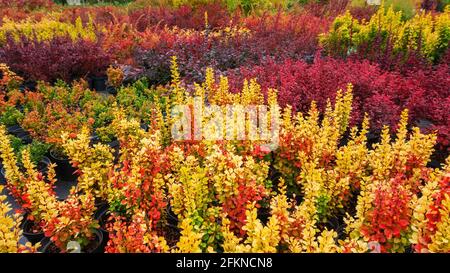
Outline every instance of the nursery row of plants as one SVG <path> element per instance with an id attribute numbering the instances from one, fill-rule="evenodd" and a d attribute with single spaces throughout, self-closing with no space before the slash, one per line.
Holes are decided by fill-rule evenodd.
<path id="1" fill-rule="evenodd" d="M 230 9 L 230 1 L 155 5 L 138 1 L 125 5 L 66 7 L 42 0 L 28 6 L 22 1 L 0 1 L 2 19 L 0 25 L 0 182 L 0 252 L 108 252 L 252 252 L 450 252 L 450 173 L 449 140 L 450 73 L 449 69 L 450 11 L 441 1 L 416 3 L 423 8 L 407 16 L 393 6 L 356 6 L 348 1 L 330 1 L 324 4 L 280 5 L 246 8 L 241 3 Z M 277 149 L 268 149 L 264 140 L 174 140 L 173 127 L 179 120 L 171 114 L 175 106 L 185 105 L 194 110 L 197 99 L 225 114 L 229 105 L 268 106 L 269 126 L 275 116 L 280 118 Z M 74 184 L 67 196 L 58 195 L 56 189 L 67 183 Z M 6 200 L 6 193 L 21 207 L 15 212 Z M 205 115 L 199 122 L 210 128 L 212 116 Z M 244 114 L 245 131 L 249 133 L 250 116 Z"/>

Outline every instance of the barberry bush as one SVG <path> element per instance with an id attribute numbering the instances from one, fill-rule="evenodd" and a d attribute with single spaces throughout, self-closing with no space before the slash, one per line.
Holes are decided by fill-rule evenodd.
<path id="1" fill-rule="evenodd" d="M 46 251 L 71 252 L 75 243 L 84 251 L 93 251 L 91 242 L 105 234 L 104 251 L 110 253 L 163 252 L 178 253 L 202 252 L 206 253 L 243 252 L 254 253 L 449 252 L 450 170 L 449 143 L 448 10 L 405 16 L 393 9 L 351 8 L 347 14 L 348 0 L 335 0 L 322 4 L 305 0 L 300 10 L 283 11 L 291 7 L 284 1 L 193 1 L 166 1 L 171 7 L 150 7 L 145 0 L 129 5 L 129 9 L 113 6 L 56 9 L 40 0 L 32 10 L 20 11 L 16 9 L 25 2 L 15 1 L 0 13 L 10 15 L 0 21 L 0 81 L 0 163 L 7 190 L 35 231 L 43 233 Z M 35 252 L 40 245 L 19 244 L 22 216 L 12 216 L 4 197 L 0 195 L 0 252 Z M 76 182 L 64 200 L 55 193 L 61 183 L 59 165 L 48 163 L 44 169 L 34 157 L 33 145 L 24 144 L 31 138 L 52 147 L 50 154 L 71 165 Z M 83 78 L 95 76 L 117 91 L 117 95 L 97 94 Z M 220 137 L 231 131 L 226 116 L 231 105 L 238 107 L 231 120 L 240 121 L 242 126 L 231 130 L 232 137 Z M 251 114 L 258 115 L 257 138 L 252 133 Z M 264 136 L 277 140 L 272 146 Z M 275 129 L 270 132 L 263 129 L 265 124 Z M 32 88 L 28 88 L 29 81 L 38 83 Z"/>

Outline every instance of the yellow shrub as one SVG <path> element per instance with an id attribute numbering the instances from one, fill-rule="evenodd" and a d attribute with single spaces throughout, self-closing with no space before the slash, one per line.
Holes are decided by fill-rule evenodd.
<path id="1" fill-rule="evenodd" d="M 90 19 L 84 26 L 80 17 L 78 17 L 75 22 L 76 23 L 61 22 L 57 19 L 45 18 L 38 22 L 33 21 L 29 19 L 18 22 L 13 21 L 6 18 L 0 28 L 0 44 L 4 44 L 9 34 L 17 41 L 23 36 L 31 40 L 44 41 L 48 41 L 56 37 L 67 36 L 71 37 L 73 40 L 82 39 L 94 41 L 96 40 L 96 34 L 92 19 Z"/>
<path id="2" fill-rule="evenodd" d="M 415 16 L 408 20 L 402 19 L 402 11 L 396 12 L 392 7 L 386 8 L 382 5 L 375 14 L 367 21 L 360 22 L 352 17 L 349 12 L 337 17 L 333 23 L 329 32 L 321 35 L 320 39 L 322 44 L 327 50 L 329 54 L 345 55 L 358 50 L 360 45 L 374 45 L 379 44 L 384 50 L 391 43 L 393 47 L 394 53 L 408 53 L 418 51 L 431 61 L 437 61 L 444 54 L 450 40 L 450 9 L 448 6 L 444 12 L 434 15 L 423 12 L 418 12 Z"/>
<path id="3" fill-rule="evenodd" d="M 24 246 L 19 242 L 22 236 L 22 230 L 21 226 L 22 218 L 19 214 L 9 215 L 11 209 L 10 205 L 6 201 L 6 196 L 1 194 L 4 188 L 0 185 L 0 253 L 6 253 L 29 252 L 34 252 L 39 245 L 40 244 L 33 246 L 28 241 Z"/>

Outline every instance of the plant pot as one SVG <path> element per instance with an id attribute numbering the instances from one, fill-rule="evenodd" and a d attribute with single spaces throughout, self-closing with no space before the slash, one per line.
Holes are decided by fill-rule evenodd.
<path id="1" fill-rule="evenodd" d="M 97 133 L 93 133 L 90 137 L 90 145 L 93 145 L 99 143 L 100 141 L 99 137 L 95 134 Z"/>
<path id="2" fill-rule="evenodd" d="M 7 132 L 12 135 L 16 136 L 21 135 L 27 133 L 20 125 L 17 124 L 12 126 L 7 127 Z"/>
<path id="3" fill-rule="evenodd" d="M 72 166 L 69 159 L 66 157 L 62 157 L 58 155 L 52 150 L 50 150 L 50 157 L 51 161 L 57 164 L 55 170 L 58 177 L 59 178 L 64 181 L 74 181 L 77 179 L 77 175 L 75 173 L 77 169 Z"/>
<path id="4" fill-rule="evenodd" d="M 49 168 L 50 163 L 51 165 L 51 161 L 48 157 L 44 156 L 42 158 L 37 165 L 37 168 L 39 172 L 46 176 L 48 172 Z"/>
<path id="5" fill-rule="evenodd" d="M 6 179 L 4 177 L 0 176 L 0 185 L 1 185 L 5 186 L 6 184 Z"/>
<path id="6" fill-rule="evenodd" d="M 114 163 L 117 163 L 119 159 L 120 151 L 120 142 L 117 140 L 115 140 L 111 142 L 107 145 L 113 149 Z"/>
<path id="7" fill-rule="evenodd" d="M 83 249 L 82 250 L 83 253 L 103 253 L 104 251 L 104 246 L 105 246 L 103 234 L 98 230 L 94 230 L 93 233 L 95 237 L 95 238 L 87 248 Z M 39 250 L 40 252 L 47 253 L 61 253 L 61 250 L 55 246 L 53 242 L 49 238 L 45 237 L 39 242 L 41 242 L 41 246 Z"/>
<path id="8" fill-rule="evenodd" d="M 5 172 L 6 172 L 3 166 L 4 165 L 0 165 L 0 184 L 8 184 L 6 183 L 6 179 Z"/>
<path id="9" fill-rule="evenodd" d="M 4 171 L 3 166 L 0 162 L 0 185 L 6 185 L 6 179 L 4 175 Z"/>
<path id="10" fill-rule="evenodd" d="M 18 135 L 17 137 L 22 140 L 23 143 L 26 144 L 31 144 L 33 140 L 31 136 L 30 136 L 28 132 L 26 132 L 26 133 Z"/>
<path id="11" fill-rule="evenodd" d="M 21 139 L 23 143 L 28 144 L 32 143 L 32 139 L 28 132 L 25 130 L 19 125 L 15 125 L 13 126 L 7 127 L 7 132 L 12 135 L 16 137 Z"/>
<path id="12" fill-rule="evenodd" d="M 117 93 L 117 89 L 115 87 L 111 86 L 107 86 L 106 89 L 107 92 L 112 95 L 116 95 Z"/>
<path id="13" fill-rule="evenodd" d="M 144 130 L 144 131 L 148 131 L 149 130 L 149 126 L 145 123 L 141 123 L 140 126 L 140 128 Z"/>
<path id="14" fill-rule="evenodd" d="M 31 91 L 35 91 L 37 86 L 37 82 L 35 81 L 28 81 L 24 82 L 24 83 L 20 85 L 19 90 L 23 92 L 25 92 L 27 90 Z"/>
<path id="15" fill-rule="evenodd" d="M 90 84 L 91 89 L 102 92 L 106 91 L 107 86 L 106 81 L 107 83 L 107 77 L 91 77 L 89 82 Z"/>
<path id="16" fill-rule="evenodd" d="M 35 225 L 33 221 L 28 220 L 26 216 L 25 216 L 22 224 L 23 236 L 27 238 L 27 240 L 33 244 L 33 245 L 39 242 L 45 237 L 43 231 L 33 231 L 33 228 Z"/>
<path id="17" fill-rule="evenodd" d="M 99 224 L 99 229 L 102 233 L 104 240 L 105 247 L 109 237 L 109 233 L 106 228 L 106 224 L 108 219 L 110 215 L 109 207 L 108 205 L 104 205 L 106 206 L 99 207 L 95 214 L 95 219 L 98 220 Z"/>
<path id="18" fill-rule="evenodd" d="M 98 211 L 99 210 L 103 210 L 105 207 L 108 208 L 108 202 L 106 200 L 99 198 L 95 198 L 95 204 L 94 204 Z"/>
<path id="19" fill-rule="evenodd" d="M 308 64 L 313 64 L 314 62 L 314 58 L 315 58 L 314 54 L 309 54 L 304 56 L 304 61 Z"/>

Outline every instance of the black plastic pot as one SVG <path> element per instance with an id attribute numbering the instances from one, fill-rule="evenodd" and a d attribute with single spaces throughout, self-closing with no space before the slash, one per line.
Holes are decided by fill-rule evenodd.
<path id="1" fill-rule="evenodd" d="M 77 179 L 77 175 L 75 173 L 77 169 L 72 166 L 69 159 L 67 157 L 63 157 L 56 155 L 54 151 L 50 150 L 50 157 L 51 161 L 57 164 L 55 170 L 58 178 L 65 181 L 74 181 Z"/>
<path id="2" fill-rule="evenodd" d="M 316 57 L 312 54 L 307 54 L 309 55 L 305 55 L 304 58 L 305 62 L 308 64 L 313 64 L 314 62 L 314 58 Z"/>
<path id="3" fill-rule="evenodd" d="M 99 138 L 95 133 L 91 135 L 90 138 L 90 144 L 92 145 L 96 144 L 100 142 Z"/>
<path id="4" fill-rule="evenodd" d="M 38 164 L 38 171 L 43 174 L 46 175 L 47 175 L 49 166 L 51 164 L 51 160 L 47 157 L 44 156 Z"/>
<path id="5" fill-rule="evenodd" d="M 13 126 L 7 127 L 7 132 L 12 135 L 22 140 L 22 142 L 26 144 L 30 144 L 32 141 L 32 139 L 28 132 L 25 130 L 19 125 L 15 125 Z"/>
<path id="6" fill-rule="evenodd" d="M 140 126 L 140 128 L 144 130 L 144 131 L 148 131 L 149 130 L 149 126 L 145 123 L 141 123 Z"/>
<path id="7" fill-rule="evenodd" d="M 107 92 L 112 95 L 116 95 L 117 93 L 117 89 L 115 87 L 111 86 L 107 86 L 106 89 Z"/>
<path id="8" fill-rule="evenodd" d="M 37 82 L 35 81 L 28 81 L 24 82 L 24 83 L 20 85 L 19 90 L 23 92 L 27 90 L 31 91 L 35 91 L 37 86 Z"/>
<path id="9" fill-rule="evenodd" d="M 106 247 L 106 245 L 109 239 L 109 233 L 106 229 L 106 227 L 105 225 L 110 215 L 109 208 L 108 204 L 98 207 L 98 208 L 95 214 L 95 219 L 98 220 L 100 226 L 99 229 L 102 234 L 104 239 L 103 242 L 103 247 Z"/>
<path id="10" fill-rule="evenodd" d="M 25 216 L 22 224 L 23 236 L 27 238 L 26 239 L 34 245 L 35 244 L 39 242 L 45 237 L 43 231 L 39 232 L 32 232 L 31 229 L 34 226 L 34 222 L 31 221 L 26 218 L 28 217 Z"/>
<path id="11" fill-rule="evenodd" d="M 94 204 L 97 209 L 97 211 L 102 210 L 104 210 L 105 207 L 108 208 L 108 202 L 106 200 L 99 198 L 95 198 L 95 204 Z"/>
<path id="12" fill-rule="evenodd" d="M 4 171 L 2 163 L 0 163 L 0 171 L 1 169 L 0 176 L 0 185 L 6 185 L 6 180 L 4 175 Z"/>
<path id="13" fill-rule="evenodd" d="M 5 185 L 6 183 L 5 173 L 5 169 L 4 169 L 2 164 L 0 162 L 0 185 Z"/>
<path id="14" fill-rule="evenodd" d="M 100 91 L 101 92 L 106 91 L 107 86 L 106 81 L 107 83 L 107 77 L 98 77 L 92 76 L 94 77 L 91 77 L 89 82 L 90 84 L 90 88 L 96 91 Z"/>
<path id="15" fill-rule="evenodd" d="M 13 135 L 17 135 L 15 134 L 26 131 L 19 125 L 12 125 L 14 126 L 9 126 L 6 128 L 8 133 Z"/>
<path id="16" fill-rule="evenodd" d="M 95 236 L 96 246 L 91 249 L 87 251 L 86 250 L 82 250 L 83 253 L 104 253 L 105 244 L 103 234 L 98 230 L 94 230 L 93 232 Z M 40 252 L 47 253 L 55 253 L 55 249 L 54 243 L 50 240 L 50 238 L 45 237 L 40 241 L 41 245 L 39 249 Z M 57 254 L 59 252 L 57 251 L 56 251 Z"/>
<path id="17" fill-rule="evenodd" d="M 110 146 L 113 150 L 114 162 L 117 163 L 119 159 L 120 149 L 120 142 L 117 140 L 115 140 L 111 142 L 107 145 Z"/>
<path id="18" fill-rule="evenodd" d="M 109 216 L 110 216 L 109 206 L 107 203 L 100 206 L 98 206 L 94 216 L 97 221 L 98 219 L 100 225 L 99 230 L 103 232 L 104 235 L 108 233 L 106 229 L 105 224 L 107 221 Z"/>

